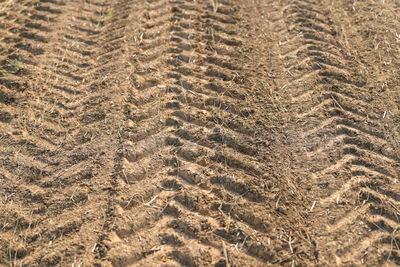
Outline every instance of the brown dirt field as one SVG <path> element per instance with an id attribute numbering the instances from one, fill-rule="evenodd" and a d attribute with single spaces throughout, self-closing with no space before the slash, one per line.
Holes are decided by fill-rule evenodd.
<path id="1" fill-rule="evenodd" d="M 400 266 L 400 3 L 396 0 L 115 0 L 0 0 L 0 266 L 379 266 Z"/>

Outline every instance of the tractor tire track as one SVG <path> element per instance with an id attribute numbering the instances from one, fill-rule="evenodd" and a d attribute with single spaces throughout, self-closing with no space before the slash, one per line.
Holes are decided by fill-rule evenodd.
<path id="1" fill-rule="evenodd" d="M 395 209 L 398 203 L 396 197 L 399 160 L 398 154 L 388 139 L 393 133 L 387 132 L 381 118 L 381 111 L 371 109 L 374 92 L 367 88 L 363 77 L 357 71 L 357 65 L 353 63 L 341 43 L 339 35 L 329 13 L 321 8 L 322 4 L 311 1 L 295 1 L 283 7 L 282 11 L 285 15 L 287 27 L 287 40 L 281 43 L 281 58 L 285 62 L 286 88 L 292 97 L 290 104 L 293 113 L 297 113 L 294 126 L 302 125 L 302 133 L 290 128 L 291 141 L 299 160 L 299 166 L 308 170 L 303 185 L 305 190 L 312 194 L 314 199 L 308 199 L 310 207 L 316 205 L 312 213 L 324 215 L 325 219 L 315 219 L 315 223 L 320 221 L 321 225 L 326 225 L 326 230 L 316 234 L 317 247 L 320 262 L 335 262 L 340 265 L 362 260 L 371 245 L 379 247 L 380 252 L 376 256 L 376 263 L 386 261 L 397 263 L 398 247 L 388 246 L 388 239 L 396 243 L 396 233 L 399 226 Z M 343 230 L 349 234 L 343 235 Z"/>
<path id="2" fill-rule="evenodd" d="M 219 2 L 216 11 L 208 1 L 151 1 L 132 14 L 131 21 L 139 17 L 134 35 L 130 37 L 132 43 L 140 43 L 133 52 L 131 74 L 128 86 L 128 102 L 125 111 L 127 127 L 122 139 L 119 175 L 125 193 L 116 200 L 117 219 L 108 244 L 110 261 L 117 266 L 165 263 L 165 257 L 174 264 L 189 266 L 216 264 L 228 264 L 223 253 L 223 246 L 229 246 L 230 264 L 250 263 L 256 265 L 280 261 L 278 255 L 286 253 L 287 246 L 275 236 L 285 231 L 276 229 L 267 237 L 274 219 L 279 213 L 270 208 L 277 202 L 266 190 L 266 184 L 270 178 L 264 175 L 268 168 L 260 159 L 254 137 L 254 130 L 243 122 L 250 116 L 247 100 L 246 81 L 240 66 L 242 41 L 236 32 L 240 30 L 240 22 L 234 16 L 240 8 L 229 3 Z M 275 251 L 268 249 L 272 237 L 281 249 Z M 236 247 L 237 254 L 232 251 L 232 247 Z"/>
<path id="3" fill-rule="evenodd" d="M 75 248 L 74 257 L 93 257 L 88 248 L 74 243 L 73 239 L 79 232 L 85 245 L 98 242 L 90 230 L 102 227 L 101 211 L 92 211 L 86 207 L 96 195 L 96 180 L 92 178 L 107 172 L 107 167 L 99 160 L 110 156 L 102 156 L 107 143 L 102 144 L 101 129 L 104 122 L 104 116 L 94 104 L 108 105 L 104 93 L 97 95 L 87 90 L 89 78 L 82 75 L 91 66 L 98 65 L 91 60 L 92 47 L 97 41 L 98 30 L 91 30 L 97 27 L 93 22 L 101 22 L 105 8 L 102 3 L 85 4 L 81 7 L 79 2 L 43 1 L 32 2 L 27 1 L 12 6 L 19 10 L 17 18 L 5 15 L 2 39 L 6 43 L 10 42 L 8 60 L 3 60 L 1 83 L 3 109 L 8 115 L 2 121 L 2 138 L 9 145 L 1 147 L 2 176 L 3 184 L 2 193 L 5 197 L 1 212 L 3 224 L 0 240 L 14 240 L 9 243 L 2 243 L 1 258 L 12 264 L 21 264 L 33 266 L 64 264 L 72 259 L 65 247 Z M 54 253 L 48 253 L 46 248 L 40 249 L 42 242 L 48 243 Z M 9 238 L 13 233 L 19 235 L 17 239 Z M 91 18 L 95 21 L 88 22 L 86 18 Z M 99 200 L 100 207 L 104 200 Z M 30 80 L 23 83 L 19 81 Z"/>
<path id="4" fill-rule="evenodd" d="M 89 1 L 35 0 L 0 1 L 0 265 L 43 266 L 85 265 L 128 266 L 166 265 L 197 266 L 334 265 L 399 265 L 399 167 L 397 78 L 395 54 L 398 34 L 395 30 L 397 5 L 392 1 L 374 2 L 317 1 L 157 0 L 107 0 Z M 373 24 L 385 17 L 393 18 L 392 23 Z M 363 49 L 357 48 L 358 42 L 364 45 Z M 371 54 L 377 57 L 372 65 Z"/>

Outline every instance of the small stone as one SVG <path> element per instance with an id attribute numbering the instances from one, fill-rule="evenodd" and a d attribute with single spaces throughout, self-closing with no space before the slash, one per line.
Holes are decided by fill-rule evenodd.
<path id="1" fill-rule="evenodd" d="M 126 127 L 133 128 L 134 128 L 135 125 L 133 121 L 129 119 L 130 120 L 128 120 L 126 125 L 128 126 Z"/>

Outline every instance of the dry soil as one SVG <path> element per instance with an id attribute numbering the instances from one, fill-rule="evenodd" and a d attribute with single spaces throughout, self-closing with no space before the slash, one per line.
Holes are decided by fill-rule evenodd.
<path id="1" fill-rule="evenodd" d="M 400 2 L 396 0 L 66 0 L 0 0 L 0 266 L 11 266 L 356 266 L 400 266 Z"/>

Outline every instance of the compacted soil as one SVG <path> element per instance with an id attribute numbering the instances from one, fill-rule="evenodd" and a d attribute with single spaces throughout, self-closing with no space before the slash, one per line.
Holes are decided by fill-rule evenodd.
<path id="1" fill-rule="evenodd" d="M 63 0 L 0 0 L 0 266 L 322 266 L 400 266 L 400 4 L 398 0 Z"/>

